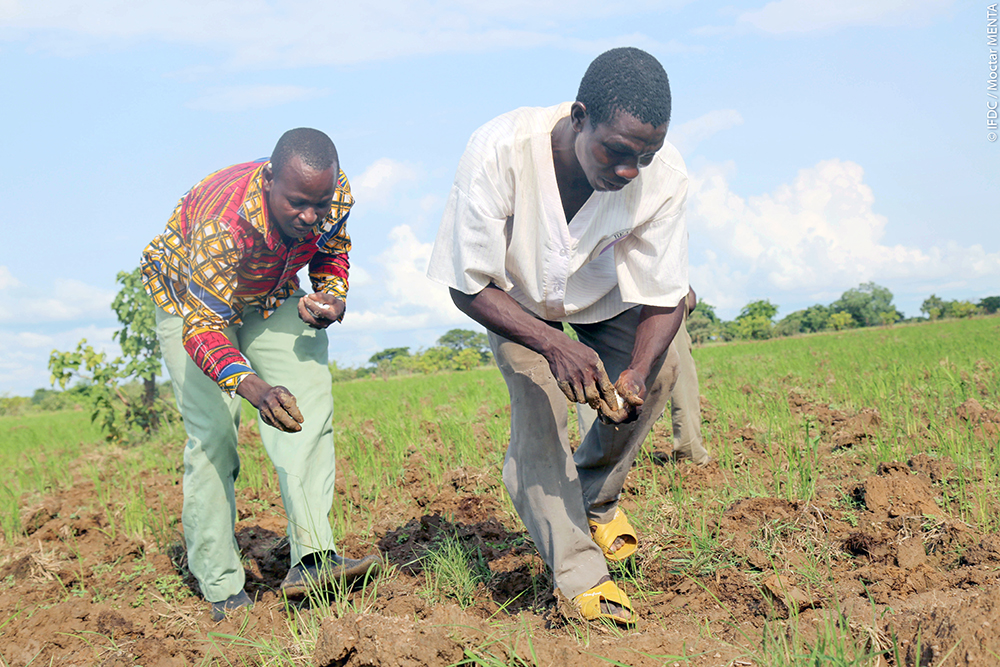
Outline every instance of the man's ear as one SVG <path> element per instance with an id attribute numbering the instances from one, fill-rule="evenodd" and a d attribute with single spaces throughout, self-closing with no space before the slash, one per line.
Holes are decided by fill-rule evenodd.
<path id="1" fill-rule="evenodd" d="M 570 115 L 571 125 L 573 130 L 578 133 L 582 131 L 589 117 L 586 107 L 583 103 L 576 101 L 571 105 Z"/>
<path id="2" fill-rule="evenodd" d="M 271 163 L 269 161 L 264 167 L 262 173 L 263 190 L 266 194 L 270 192 L 273 182 L 273 172 Z"/>

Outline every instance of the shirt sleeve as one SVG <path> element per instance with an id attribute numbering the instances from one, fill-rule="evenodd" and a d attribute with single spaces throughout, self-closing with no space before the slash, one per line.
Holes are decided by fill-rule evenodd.
<path id="1" fill-rule="evenodd" d="M 686 297 L 689 287 L 688 260 L 688 236 L 685 216 L 688 181 L 686 175 L 677 172 L 668 180 L 675 181 L 660 184 L 671 193 L 654 219 L 640 225 L 614 247 L 615 259 L 619 287 L 622 300 L 627 303 L 664 307 L 674 307 Z"/>
<path id="2" fill-rule="evenodd" d="M 348 288 L 349 258 L 351 243 L 346 226 L 349 213 L 354 201 L 346 175 L 341 170 L 333 205 L 328 216 L 329 228 L 323 232 L 317 243 L 319 249 L 309 262 L 309 276 L 314 291 L 331 294 L 342 300 L 346 300 Z"/>
<path id="3" fill-rule="evenodd" d="M 512 171 L 507 164 L 509 151 L 494 140 L 498 128 L 485 126 L 473 134 L 461 159 L 438 232 L 427 271 L 428 278 L 467 294 L 476 294 L 492 282 L 504 290 L 510 290 L 512 286 L 505 269 L 507 242 L 505 230 L 508 217 L 513 215 L 514 179 Z"/>
<path id="4" fill-rule="evenodd" d="M 184 347 L 195 363 L 229 395 L 234 396 L 239 383 L 247 376 L 254 373 L 247 360 L 222 332 L 239 315 L 231 305 L 236 284 L 240 253 L 229 230 L 221 221 L 213 219 L 195 224 L 190 231 L 189 241 L 187 293 L 185 298 L 183 338 Z"/>

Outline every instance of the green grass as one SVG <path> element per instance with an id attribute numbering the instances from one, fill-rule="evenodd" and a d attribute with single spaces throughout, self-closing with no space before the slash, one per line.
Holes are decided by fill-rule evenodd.
<path id="1" fill-rule="evenodd" d="M 750 569 L 733 554 L 720 527 L 725 513 L 738 499 L 759 498 L 787 500 L 805 509 L 820 504 L 828 515 L 805 512 L 797 519 L 761 522 L 748 537 L 752 548 L 773 557 L 772 572 L 753 572 L 757 584 L 786 566 L 778 555 L 795 551 L 800 587 L 826 594 L 837 586 L 832 574 L 838 559 L 851 558 L 818 538 L 815 527 L 835 514 L 855 528 L 866 511 L 851 495 L 851 482 L 873 474 L 879 462 L 906 461 L 920 453 L 953 461 L 954 473 L 936 483 L 942 514 L 988 534 L 1000 531 L 1000 436 L 988 436 L 957 416 L 958 406 L 972 398 L 988 409 L 1000 410 L 1000 361 L 995 352 L 1000 335 L 1000 318 L 992 317 L 696 348 L 702 393 L 709 406 L 705 436 L 723 482 L 692 484 L 691 469 L 661 461 L 669 439 L 648 440 L 630 477 L 630 517 L 643 538 L 642 558 L 614 570 L 640 604 L 660 593 L 650 582 L 651 572 L 664 572 L 679 581 L 711 582 L 735 568 Z M 433 495 L 452 469 L 467 467 L 480 482 L 462 493 L 492 493 L 511 518 L 515 516 L 498 477 L 509 432 L 508 396 L 501 374 L 493 368 L 465 372 L 354 381 L 334 384 L 337 461 L 354 498 L 337 497 L 333 510 L 334 535 L 370 535 L 378 513 L 400 501 L 413 504 L 404 480 L 415 459 L 421 487 Z M 179 479 L 184 437 L 178 429 L 131 449 L 110 449 L 83 411 L 0 417 L 0 461 L 7 473 L 0 487 L 0 530 L 8 542 L 21 535 L 20 512 L 44 495 L 73 483 L 73 476 L 94 483 L 92 507 L 107 518 L 103 531 L 165 545 L 173 538 L 180 517 L 167 515 L 143 479 Z M 895 650 L 873 628 L 846 624 L 837 612 L 804 624 L 794 610 L 787 619 L 773 618 L 738 645 L 755 665 L 875 665 L 875 655 Z M 271 636 L 215 636 L 214 641 L 242 648 L 266 664 L 299 664 L 308 653 L 323 614 L 339 616 L 371 609 L 380 585 L 399 575 L 391 570 L 357 597 L 340 592 L 315 603 L 321 614 L 294 607 L 286 609 L 287 632 Z M 434 544 L 424 556 L 425 598 L 468 606 L 490 578 L 480 556 L 452 534 Z M 866 442 L 832 452 L 830 429 L 810 411 L 790 408 L 790 391 L 816 406 L 850 417 L 867 408 L 878 412 L 878 420 Z M 236 487 L 265 511 L 278 490 L 274 469 L 258 441 L 241 443 L 241 475 Z M 527 654 L 513 649 L 529 632 L 507 627 L 481 645 L 467 647 L 465 664 L 528 664 Z M 162 578 L 148 584 L 147 592 L 167 599 L 179 596 L 177 580 Z M 706 638 L 717 639 L 719 620 L 691 618 Z M 570 623 L 564 631 L 589 646 L 591 625 Z M 245 408 L 243 422 L 252 425 L 257 415 Z"/>
<path id="2" fill-rule="evenodd" d="M 1000 333 L 1000 318 L 993 317 L 843 332 L 695 349 L 703 394 L 719 414 L 708 435 L 721 466 L 733 473 L 739 495 L 808 500 L 813 496 L 820 465 L 815 447 L 816 425 L 789 410 L 788 393 L 792 389 L 810 401 L 851 415 L 868 407 L 878 411 L 880 425 L 871 443 L 859 452 L 873 471 L 879 462 L 904 461 L 921 452 L 937 457 L 950 457 L 958 467 L 952 488 L 946 499 L 964 520 L 990 532 L 1000 529 L 1000 515 L 991 510 L 1000 500 L 1000 437 L 984 438 L 972 426 L 956 418 L 956 410 L 965 400 L 976 399 L 987 408 L 1000 409 L 1000 364 L 995 353 Z M 756 468 L 738 466 L 728 434 L 747 424 L 757 431 L 756 439 L 766 446 L 767 476 L 762 476 Z M 969 479 L 982 482 L 969 486 Z"/>
<path id="3" fill-rule="evenodd" d="M 369 507 L 377 506 L 379 497 L 397 492 L 408 458 L 415 453 L 423 457 L 431 483 L 439 484 L 447 471 L 466 466 L 479 469 L 499 470 L 509 435 L 508 397 L 504 383 L 497 369 L 477 369 L 471 371 L 429 375 L 394 377 L 384 380 L 361 380 L 334 384 L 334 433 L 338 462 L 344 461 L 357 481 L 363 503 Z M 334 517 L 344 526 L 355 520 L 351 515 Z"/>
<path id="4" fill-rule="evenodd" d="M 6 472 L 0 486 L 0 532 L 8 541 L 21 530 L 20 519 L 20 506 L 23 495 L 36 496 L 67 486 L 72 480 L 73 463 L 80 457 L 85 445 L 88 450 L 102 438 L 99 429 L 90 422 L 89 414 L 81 410 L 30 414 L 18 417 L 0 417 L 0 468 Z"/>
<path id="5" fill-rule="evenodd" d="M 451 598 L 464 608 L 471 605 L 478 590 L 489 578 L 490 570 L 481 553 L 461 541 L 457 535 L 448 534 L 429 548 L 426 554 L 422 557 L 427 584 L 424 594 L 429 601 L 436 604 L 443 602 L 447 598 Z"/>

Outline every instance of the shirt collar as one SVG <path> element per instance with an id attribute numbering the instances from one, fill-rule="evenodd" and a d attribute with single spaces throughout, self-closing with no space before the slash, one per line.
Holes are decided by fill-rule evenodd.
<path id="1" fill-rule="evenodd" d="M 249 222 L 263 237 L 268 248 L 274 252 L 278 246 L 283 246 L 283 241 L 280 233 L 269 220 L 265 194 L 263 190 L 263 169 L 269 162 L 265 160 L 252 172 L 239 214 Z M 338 175 L 338 182 L 333 205 L 330 212 L 319 226 L 308 235 L 297 241 L 295 245 L 314 242 L 321 233 L 328 231 L 347 214 L 354 202 L 345 174 L 341 170 Z"/>
<path id="2" fill-rule="evenodd" d="M 268 163 L 265 159 L 252 173 L 240 209 L 240 215 L 250 223 L 252 227 L 262 235 L 268 248 L 273 251 L 283 243 L 279 231 L 274 229 L 268 218 L 265 194 L 263 190 L 263 170 Z"/>

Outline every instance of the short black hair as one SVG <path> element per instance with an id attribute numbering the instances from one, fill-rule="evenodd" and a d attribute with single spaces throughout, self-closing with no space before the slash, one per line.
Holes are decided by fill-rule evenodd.
<path id="1" fill-rule="evenodd" d="M 581 82 L 576 100 L 584 105 L 593 124 L 597 125 L 612 120 L 617 112 L 625 112 L 655 127 L 669 123 L 671 110 L 671 95 L 667 74 L 657 59 L 645 51 L 632 47 L 622 47 L 609 50 L 598 56 L 589 66 Z"/>
<path id="2" fill-rule="evenodd" d="M 273 151 L 270 159 L 273 175 L 277 176 L 288 162 L 295 156 L 299 157 L 304 165 L 319 171 L 325 171 L 339 162 L 337 151 L 331 139 L 324 133 L 318 130 L 310 128 L 297 128 L 285 132 L 279 139 Z"/>

